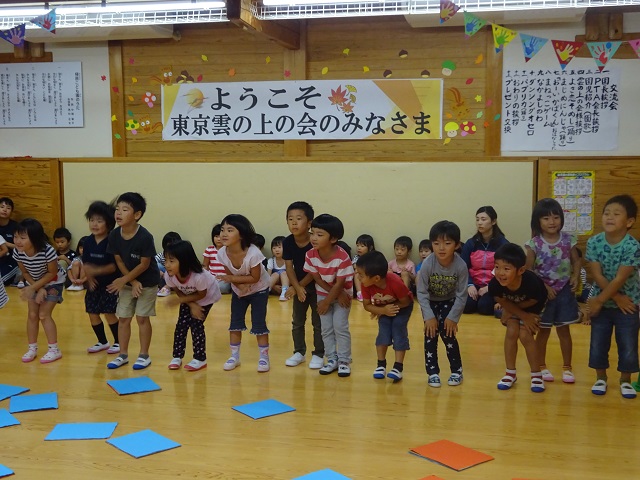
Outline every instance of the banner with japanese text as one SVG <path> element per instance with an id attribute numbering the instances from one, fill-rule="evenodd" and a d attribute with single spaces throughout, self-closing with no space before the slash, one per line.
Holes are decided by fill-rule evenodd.
<path id="1" fill-rule="evenodd" d="M 320 80 L 265 82 L 187 83 L 163 86 L 162 93 L 163 140 L 315 140 L 410 139 L 440 139 L 442 135 L 442 109 L 443 79 L 416 79 L 412 80 Z"/>

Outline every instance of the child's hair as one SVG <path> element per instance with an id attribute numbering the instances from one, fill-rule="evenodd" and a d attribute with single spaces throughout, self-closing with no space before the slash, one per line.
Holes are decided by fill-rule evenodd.
<path id="1" fill-rule="evenodd" d="M 217 224 L 212 228 L 211 235 L 211 240 L 213 244 L 214 242 L 214 237 L 219 236 L 220 236 L 221 232 L 221 224 Z"/>
<path id="2" fill-rule="evenodd" d="M 533 209 L 531 221 L 531 229 L 534 236 L 538 236 L 542 233 L 540 225 L 540 218 L 550 215 L 558 215 L 561 220 L 561 229 L 564 225 L 564 213 L 561 205 L 555 200 L 551 198 L 544 198 L 537 202 Z"/>
<path id="3" fill-rule="evenodd" d="M 7 197 L 0 197 L 0 204 L 4 203 L 10 206 L 13 211 L 14 208 L 14 203 L 11 198 Z"/>
<path id="4" fill-rule="evenodd" d="M 526 254 L 523 249 L 523 248 L 516 244 L 512 243 L 506 243 L 497 249 L 494 256 L 494 261 L 501 260 L 512 265 L 518 269 L 524 267 L 526 263 Z"/>
<path id="5" fill-rule="evenodd" d="M 115 212 L 115 208 L 113 204 L 109 204 L 103 201 L 95 201 L 90 204 L 86 213 L 85 214 L 85 218 L 89 221 L 93 216 L 97 216 L 101 217 L 105 221 L 108 231 L 112 231 L 115 226 L 115 220 L 114 216 Z"/>
<path id="6" fill-rule="evenodd" d="M 326 231 L 332 239 L 340 240 L 344 235 L 344 227 L 342 222 L 336 217 L 329 214 L 322 214 L 312 220 L 311 225 L 312 228 L 318 228 Z"/>
<path id="7" fill-rule="evenodd" d="M 356 238 L 356 245 L 360 244 L 366 246 L 368 250 L 368 252 L 373 251 L 375 251 L 375 245 L 374 240 L 372 236 L 368 234 L 363 234 Z"/>
<path id="8" fill-rule="evenodd" d="M 248 219 L 242 215 L 238 214 L 228 214 L 220 223 L 222 227 L 225 224 L 232 226 L 238 230 L 241 240 L 241 248 L 244 250 L 248 249 L 251 244 L 255 244 L 256 238 L 256 233 L 254 227 Z"/>
<path id="9" fill-rule="evenodd" d="M 425 249 L 425 248 L 431 251 L 433 251 L 432 244 L 431 240 L 427 239 L 424 239 L 420 241 L 418 249 L 419 251 Z"/>
<path id="10" fill-rule="evenodd" d="M 408 251 L 411 251 L 413 247 L 413 243 L 411 238 L 407 236 L 399 236 L 394 242 L 394 247 L 399 246 L 406 247 Z"/>
<path id="11" fill-rule="evenodd" d="M 388 269 L 388 264 L 384 255 L 380 252 L 374 250 L 366 253 L 358 258 L 356 265 L 357 267 L 361 268 L 368 277 L 373 277 L 377 275 L 382 278 L 386 278 Z"/>
<path id="12" fill-rule="evenodd" d="M 271 246 L 272 250 L 275 246 L 281 246 L 285 238 L 284 236 L 277 236 L 273 238 L 271 242 Z"/>
<path id="13" fill-rule="evenodd" d="M 457 245 L 460 241 L 461 234 L 459 227 L 453 222 L 447 220 L 443 220 L 434 224 L 431 229 L 429 235 L 429 241 L 434 242 L 441 238 L 445 238 L 454 241 Z"/>
<path id="14" fill-rule="evenodd" d="M 60 227 L 55 230 L 53 236 L 54 239 L 59 238 L 64 238 L 68 241 L 70 241 L 72 237 L 71 233 L 68 229 L 64 227 Z"/>
<path id="15" fill-rule="evenodd" d="M 490 220 L 496 222 L 492 227 L 492 234 L 491 238 L 492 240 L 498 237 L 504 237 L 504 234 L 500 228 L 497 223 L 497 213 L 493 207 L 489 205 L 478 208 L 476 212 L 476 216 L 481 213 L 485 213 L 489 216 Z M 473 237 L 479 240 L 482 240 L 482 236 L 478 231 Z"/>
<path id="16" fill-rule="evenodd" d="M 630 195 L 624 194 L 622 195 L 618 195 L 611 198 L 606 202 L 604 208 L 614 203 L 620 204 L 626 211 L 628 218 L 637 218 L 637 212 L 638 208 L 636 203 L 634 199 Z M 0 199 L 0 203 L 3 201 Z"/>
<path id="17" fill-rule="evenodd" d="M 164 251 L 167 247 L 167 246 L 175 243 L 182 240 L 181 236 L 176 232 L 172 231 L 166 233 L 163 238 L 161 244 Z"/>
<path id="18" fill-rule="evenodd" d="M 136 192 L 127 192 L 120 195 L 117 200 L 117 203 L 124 203 L 128 204 L 133 208 L 134 212 L 141 212 L 141 219 L 146 211 L 146 201 L 143 196 Z"/>
<path id="19" fill-rule="evenodd" d="M 292 210 L 302 210 L 309 221 L 314 220 L 314 210 L 312 206 L 308 203 L 304 201 L 296 201 L 289 205 L 287 209 L 287 215 Z"/>
<path id="20" fill-rule="evenodd" d="M 164 246 L 163 254 L 165 259 L 169 257 L 174 258 L 179 262 L 179 272 L 181 277 L 187 277 L 190 272 L 201 273 L 203 268 L 190 242 L 185 240 L 178 240 Z"/>
<path id="21" fill-rule="evenodd" d="M 264 236 L 256 232 L 253 244 L 261 250 L 263 249 L 266 243 L 266 240 Z"/>
<path id="22" fill-rule="evenodd" d="M 352 250 L 350 246 L 345 242 L 343 240 L 339 240 L 336 244 L 342 248 L 347 254 L 350 258 L 352 255 Z"/>
<path id="23" fill-rule="evenodd" d="M 49 242 L 48 238 L 41 223 L 37 220 L 32 218 L 27 218 L 19 222 L 15 230 L 15 234 L 26 234 L 37 252 L 43 251 Z"/>
<path id="24" fill-rule="evenodd" d="M 79 252 L 80 249 L 84 247 L 84 244 L 87 238 L 89 238 L 86 236 L 82 236 L 78 241 L 76 249 L 76 252 Z"/>

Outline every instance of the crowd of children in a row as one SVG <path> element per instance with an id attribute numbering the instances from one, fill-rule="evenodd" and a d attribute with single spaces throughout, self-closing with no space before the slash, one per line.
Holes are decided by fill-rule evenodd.
<path id="1" fill-rule="evenodd" d="M 337 371 L 342 378 L 351 374 L 351 342 L 348 319 L 354 287 L 366 310 L 378 319 L 379 332 L 375 342 L 378 358 L 373 378 L 402 379 L 404 354 L 409 348 L 407 324 L 414 305 L 411 287 L 414 283 L 424 322 L 424 353 L 429 386 L 439 387 L 438 336 L 443 340 L 451 369 L 447 384 L 455 386 L 463 382 L 462 363 L 457 338 L 458 324 L 463 312 L 492 313 L 497 305 L 506 328 L 505 347 L 506 373 L 497 385 L 500 390 L 510 389 L 517 380 L 515 367 L 518 339 L 524 347 L 531 370 L 531 391 L 544 392 L 544 382 L 554 380 L 545 364 L 546 346 L 551 327 L 556 326 L 563 358 L 563 382 L 572 383 L 570 324 L 580 320 L 575 291 L 579 288 L 581 264 L 574 237 L 562 231 L 564 220 L 563 208 L 553 199 L 541 199 L 534 208 L 531 223 L 533 236 L 524 249 L 507 241 L 497 225 L 497 213 L 490 207 L 482 207 L 476 214 L 477 233 L 460 250 L 460 229 L 452 221 L 437 221 L 419 247 L 422 263 L 417 267 L 407 258 L 413 244 L 408 237 L 399 237 L 394 244 L 395 258 L 389 262 L 376 249 L 371 235 L 358 236 L 354 258 L 340 245 L 345 230 L 339 218 L 326 214 L 316 216 L 307 202 L 293 202 L 285 212 L 290 235 L 272 240 L 273 257 L 267 263 L 256 243 L 256 232 L 247 218 L 236 214 L 227 215 L 212 231 L 213 245 L 204 252 L 204 268 L 190 244 L 172 231 L 163 238 L 163 252 L 157 256 L 152 235 L 138 223 L 147 208 L 143 196 L 129 191 L 119 197 L 115 208 L 100 200 L 91 204 L 86 214 L 91 234 L 84 239 L 82 255 L 75 259 L 70 253 L 66 232 L 59 228 L 54 235 L 58 253 L 53 250 L 39 221 L 29 218 L 17 223 L 9 219 L 14 205 L 8 198 L 0 198 L 0 257 L 16 261 L 26 285 L 20 295 L 28 304 L 27 334 L 29 347 L 22 360 L 30 363 L 37 355 L 37 333 L 41 322 L 50 347 L 40 361 L 45 364 L 61 358 L 52 310 L 62 299 L 63 283 L 86 286 L 85 307 L 98 340 L 88 351 L 118 354 L 107 366 L 116 369 L 129 362 L 128 349 L 133 315 L 139 325 L 140 351 L 132 368 L 143 369 L 150 365 L 151 324 L 161 271 L 165 287 L 177 293 L 169 301 L 180 305 L 170 369 L 180 368 L 185 352 L 188 329 L 192 331 L 194 359 L 183 368 L 194 371 L 206 367 L 205 318 L 223 291 L 231 291 L 230 356 L 222 368 L 229 371 L 240 365 L 240 348 L 247 309 L 251 307 L 251 334 L 256 335 L 259 351 L 258 372 L 269 372 L 269 332 L 266 320 L 268 293 L 274 289 L 282 300 L 293 299 L 293 355 L 285 361 L 288 367 L 306 362 L 305 322 L 310 308 L 315 342 L 309 366 L 324 375 Z M 588 240 L 586 258 L 591 267 L 594 284 L 588 308 L 592 326 L 589 366 L 596 370 L 597 380 L 592 389 L 593 394 L 605 394 L 611 335 L 615 327 L 622 397 L 635 398 L 629 375 L 638 371 L 638 324 L 640 244 L 627 233 L 637 218 L 637 205 L 631 196 L 619 195 L 606 202 L 602 218 L 603 232 Z M 395 349 L 395 365 L 387 372 L 386 355 L 389 345 Z M 104 314 L 115 341 L 108 343 L 100 314 Z M 4 287 L 0 285 L 0 306 L 7 302 Z M 10 280 L 10 273 L 3 262 L 3 281 Z"/>

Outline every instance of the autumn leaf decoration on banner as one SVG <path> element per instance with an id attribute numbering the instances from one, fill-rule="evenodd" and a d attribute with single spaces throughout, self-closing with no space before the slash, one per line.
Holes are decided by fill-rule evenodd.
<path id="1" fill-rule="evenodd" d="M 467 39 L 474 35 L 486 25 L 487 21 L 467 12 L 464 12 L 465 34 Z"/>
<path id="2" fill-rule="evenodd" d="M 518 34 L 518 32 L 496 24 L 492 24 L 495 51 L 498 53 L 502 52 L 505 46 L 509 44 Z"/>
<path id="3" fill-rule="evenodd" d="M 24 46 L 25 30 L 25 25 L 23 24 L 15 27 L 9 30 L 0 31 L 0 37 L 15 46 L 20 47 Z"/>
<path id="4" fill-rule="evenodd" d="M 558 40 L 552 40 L 552 44 L 556 55 L 560 64 L 562 70 L 564 71 L 566 67 L 576 55 L 580 49 L 584 45 L 582 42 L 578 42 Z"/>
<path id="5" fill-rule="evenodd" d="M 548 39 L 543 38 L 520 33 L 520 38 L 522 43 L 525 60 L 526 63 L 537 54 L 541 49 L 548 41 Z"/>
<path id="6" fill-rule="evenodd" d="M 53 9 L 44 15 L 38 16 L 30 20 L 30 22 L 54 34 L 56 33 L 56 11 L 57 10 Z"/>
<path id="7" fill-rule="evenodd" d="M 599 71 L 602 71 L 605 67 L 607 63 L 615 54 L 622 43 L 621 41 L 609 41 L 607 42 L 589 42 L 587 45 L 598 67 Z"/>
<path id="8" fill-rule="evenodd" d="M 450 0 L 440 0 L 440 24 L 444 23 L 455 15 L 459 11 L 460 7 L 456 5 Z"/>

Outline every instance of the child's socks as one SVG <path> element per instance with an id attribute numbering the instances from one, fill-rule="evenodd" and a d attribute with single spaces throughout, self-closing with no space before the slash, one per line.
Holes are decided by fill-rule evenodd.
<path id="1" fill-rule="evenodd" d="M 259 372 L 265 372 L 269 371 L 270 367 L 269 358 L 269 346 L 268 344 L 264 346 L 258 346 L 260 354 L 257 371 Z"/>
<path id="2" fill-rule="evenodd" d="M 241 342 L 236 344 L 230 344 L 231 355 L 228 359 L 223 366 L 223 370 L 229 371 L 234 369 L 240 365 L 240 358 L 239 353 Z"/>

